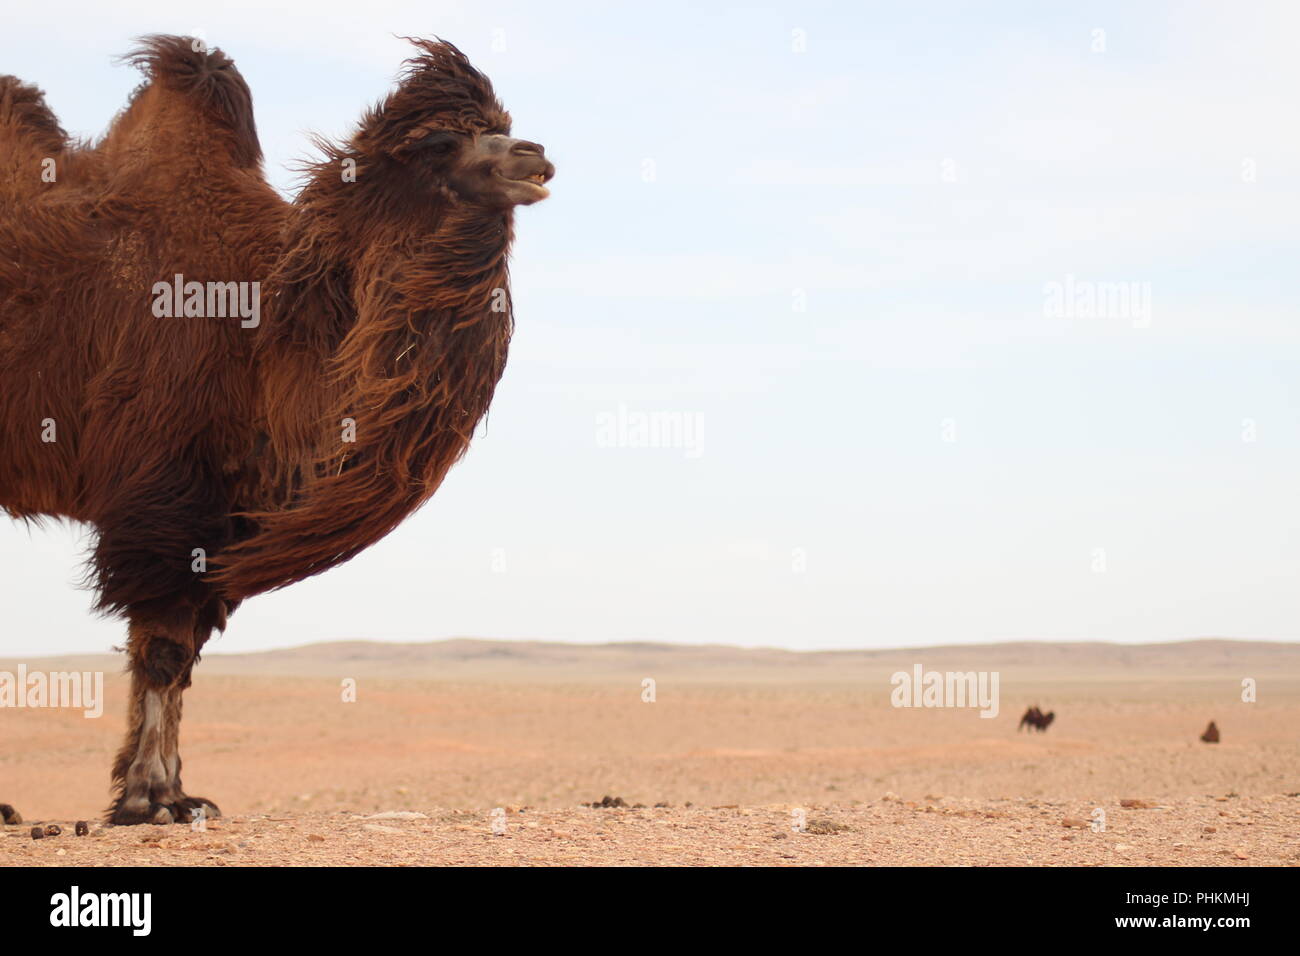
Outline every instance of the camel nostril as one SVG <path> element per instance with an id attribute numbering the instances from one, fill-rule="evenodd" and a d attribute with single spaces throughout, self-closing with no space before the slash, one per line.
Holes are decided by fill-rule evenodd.
<path id="1" fill-rule="evenodd" d="M 517 155 L 536 155 L 540 156 L 544 155 L 544 148 L 539 144 L 527 141 L 517 141 L 511 146 L 510 153 Z"/>

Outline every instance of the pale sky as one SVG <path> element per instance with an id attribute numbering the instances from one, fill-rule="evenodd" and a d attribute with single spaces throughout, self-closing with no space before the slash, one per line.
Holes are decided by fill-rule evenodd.
<path id="1" fill-rule="evenodd" d="M 1292 3 L 797 3 L 754 5 L 547 3 L 322 2 L 193 4 L 141 2 L 5 5 L 2 71 L 39 84 L 70 131 L 99 134 L 139 79 L 114 61 L 139 33 L 200 33 L 234 57 L 251 86 L 270 180 L 288 194 L 311 131 L 339 136 L 387 89 L 409 47 L 393 35 L 439 35 L 456 43 L 492 78 L 521 136 L 543 142 L 559 168 L 549 201 L 520 211 L 512 274 L 518 333 L 485 432 L 428 506 L 382 543 L 340 569 L 244 605 L 209 651 L 245 651 L 334 639 L 425 640 L 456 636 L 583 641 L 640 640 L 836 648 L 1018 640 L 1161 641 L 1203 636 L 1300 639 L 1300 303 L 1294 277 L 1300 254 L 1300 125 L 1295 121 L 1300 7 Z M 89 616 L 90 595 L 78 589 L 84 528 L 33 529 L 0 523 L 1 655 L 102 651 L 123 639 L 124 625 Z M 670 449 L 612 445 L 600 423 L 641 414 L 672 416 L 699 429 Z M 1051 289 L 1108 287 L 1133 292 L 1136 312 L 1053 310 Z"/>

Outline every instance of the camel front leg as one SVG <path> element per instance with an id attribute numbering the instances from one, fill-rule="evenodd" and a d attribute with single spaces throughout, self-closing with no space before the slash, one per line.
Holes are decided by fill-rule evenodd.
<path id="1" fill-rule="evenodd" d="M 169 621 L 131 622 L 129 642 L 131 685 L 127 735 L 113 768 L 113 785 L 117 795 L 107 814 L 110 824 L 162 824 L 190 822 L 194 812 L 200 808 L 208 820 L 221 815 L 216 805 L 206 799 L 185 795 L 180 780 L 181 763 L 178 744 L 183 692 L 189 685 L 192 668 L 197 658 L 197 634 L 192 615 L 177 614 Z"/>

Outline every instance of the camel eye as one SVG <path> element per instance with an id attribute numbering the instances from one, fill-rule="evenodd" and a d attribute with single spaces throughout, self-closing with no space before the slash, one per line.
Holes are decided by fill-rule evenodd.
<path id="1" fill-rule="evenodd" d="M 415 154 L 431 158 L 442 157 L 449 155 L 459 149 L 459 137 L 452 133 L 444 131 L 435 131 L 411 145 L 411 149 Z"/>

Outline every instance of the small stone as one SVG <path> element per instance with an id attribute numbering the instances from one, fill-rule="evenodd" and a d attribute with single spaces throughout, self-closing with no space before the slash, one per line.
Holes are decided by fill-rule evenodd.
<path id="1" fill-rule="evenodd" d="M 1203 832 L 1209 834 L 1216 833 L 1218 828 L 1214 826 L 1203 826 Z"/>
<path id="2" fill-rule="evenodd" d="M 55 824 L 51 824 L 46 826 L 44 830 L 45 836 L 59 836 L 62 832 L 61 827 Z"/>
<path id="3" fill-rule="evenodd" d="M 325 842 L 325 838 L 318 834 L 312 834 L 308 835 L 307 839 L 312 842 Z"/>
<path id="4" fill-rule="evenodd" d="M 45 835 L 44 830 L 38 826 L 33 826 L 30 832 L 32 840 L 42 839 Z"/>
<path id="5" fill-rule="evenodd" d="M 1234 851 L 1233 852 L 1233 856 L 1237 859 L 1241 860 L 1245 860 L 1249 858 L 1248 855 L 1245 851 L 1239 849 Z"/>
<path id="6" fill-rule="evenodd" d="M 1076 828 L 1083 829 L 1089 827 L 1089 822 L 1084 819 L 1076 817 L 1064 817 L 1061 822 L 1061 826 L 1068 828 Z"/>
<path id="7" fill-rule="evenodd" d="M 77 821 L 75 824 L 75 834 L 78 836 L 85 836 L 89 834 L 89 826 L 87 821 Z"/>

